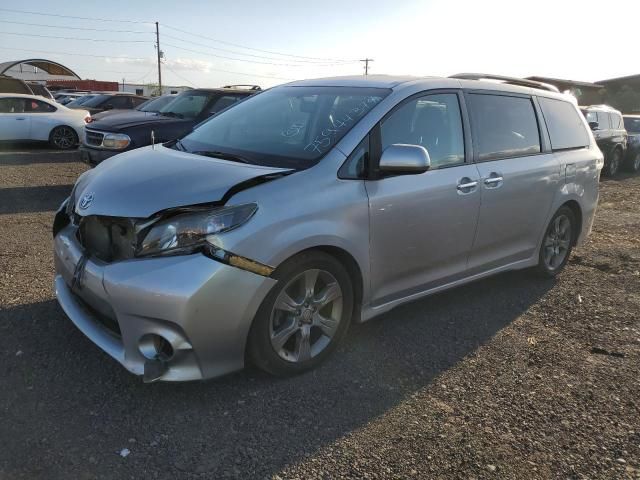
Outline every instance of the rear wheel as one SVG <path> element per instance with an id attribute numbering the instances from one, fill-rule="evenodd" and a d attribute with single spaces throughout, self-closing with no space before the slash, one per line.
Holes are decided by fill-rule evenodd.
<path id="1" fill-rule="evenodd" d="M 353 286 L 349 275 L 344 266 L 333 257 L 322 252 L 307 252 L 294 257 L 278 268 L 274 274 L 278 281 L 259 309 L 249 334 L 248 353 L 254 364 L 263 370 L 275 375 L 286 376 L 304 372 L 317 366 L 332 352 L 346 334 L 353 311 Z"/>
<path id="2" fill-rule="evenodd" d="M 539 253 L 539 261 L 537 267 L 538 272 L 547 277 L 554 277 L 562 271 L 569 259 L 574 244 L 575 228 L 576 223 L 574 212 L 569 208 L 563 205 L 555 214 L 552 218 L 546 231 Z"/>
<path id="3" fill-rule="evenodd" d="M 49 138 L 49 142 L 51 146 L 57 149 L 63 150 L 67 150 L 75 147 L 78 143 L 78 136 L 75 130 L 68 126 L 58 126 L 51 131 Z"/>
<path id="4" fill-rule="evenodd" d="M 616 148 L 612 153 L 608 163 L 604 167 L 605 174 L 610 177 L 615 176 L 619 171 L 622 159 L 622 153 L 620 149 Z"/>

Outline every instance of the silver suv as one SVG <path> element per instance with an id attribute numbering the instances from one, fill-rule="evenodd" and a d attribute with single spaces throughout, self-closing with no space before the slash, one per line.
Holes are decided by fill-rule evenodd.
<path id="1" fill-rule="evenodd" d="M 454 78 L 347 77 L 294 82 L 259 93 L 209 119 L 181 140 L 119 154 L 82 175 L 55 218 L 54 235 L 57 298 L 69 318 L 97 345 L 144 381 L 212 378 L 244 367 L 246 358 L 269 373 L 284 375 L 306 371 L 324 360 L 344 336 L 351 321 L 362 322 L 406 302 L 500 272 L 532 267 L 547 277 L 559 274 L 574 248 L 589 234 L 598 198 L 598 181 L 604 160 L 582 115 L 572 100 L 541 84 L 503 77 L 485 82 L 486 75 L 461 75 Z"/>

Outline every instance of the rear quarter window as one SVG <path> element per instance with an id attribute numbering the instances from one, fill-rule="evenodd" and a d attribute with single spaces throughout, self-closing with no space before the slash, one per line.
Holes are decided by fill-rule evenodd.
<path id="1" fill-rule="evenodd" d="M 547 126 L 550 138 L 551 144 L 553 150 L 558 150 L 578 148 L 582 148 L 589 145 L 589 136 L 580 115 L 574 105 L 569 102 L 561 100 L 540 97 L 539 101 Z"/>

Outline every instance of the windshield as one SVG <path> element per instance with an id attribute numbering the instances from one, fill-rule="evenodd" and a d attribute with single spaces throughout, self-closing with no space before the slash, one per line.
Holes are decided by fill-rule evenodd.
<path id="1" fill-rule="evenodd" d="M 166 106 L 176 98 L 176 96 L 162 96 L 157 98 L 148 100 L 136 108 L 137 110 L 145 112 L 159 112 L 162 108 Z"/>
<path id="2" fill-rule="evenodd" d="M 181 145 L 189 151 L 211 151 L 240 156 L 253 163 L 279 167 L 306 168 L 314 164 L 338 142 L 365 114 L 391 92 L 387 89 L 354 87 L 298 87 L 293 86 L 275 88 L 256 95 L 213 117 L 181 140 Z"/>
<path id="3" fill-rule="evenodd" d="M 98 106 L 104 101 L 110 97 L 109 95 L 97 95 L 85 102 L 83 105 L 87 107 L 96 107 Z"/>
<path id="4" fill-rule="evenodd" d="M 81 105 L 83 104 L 95 96 L 96 95 L 86 95 L 75 99 L 67 104 L 67 106 L 72 106 Z"/>
<path id="5" fill-rule="evenodd" d="M 191 119 L 196 117 L 201 113 L 212 97 L 217 94 L 213 92 L 199 91 L 190 91 L 188 92 L 184 92 L 174 98 L 174 100 L 159 110 L 161 114 L 183 118 L 187 118 Z"/>
<path id="6" fill-rule="evenodd" d="M 640 131 L 640 118 L 625 117 L 624 120 L 624 124 L 625 128 L 628 132 L 639 133 Z"/>

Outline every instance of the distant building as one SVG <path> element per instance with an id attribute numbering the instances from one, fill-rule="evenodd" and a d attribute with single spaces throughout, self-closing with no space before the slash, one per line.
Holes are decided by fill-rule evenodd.
<path id="1" fill-rule="evenodd" d="M 29 82 L 35 82 L 44 84 L 48 81 L 55 80 L 80 80 L 79 76 L 69 68 L 63 65 L 53 61 L 44 59 L 22 59 L 24 60 L 9 61 L 0 63 L 0 73 Z"/>
<path id="2" fill-rule="evenodd" d="M 640 113 L 640 74 L 599 81 L 598 83 L 604 85 L 606 90 L 606 94 L 604 102 L 618 109 L 624 113 L 633 113 L 637 114 Z"/>
<path id="3" fill-rule="evenodd" d="M 118 84 L 118 91 L 123 92 L 132 93 L 137 95 L 150 96 L 158 96 L 158 85 L 151 83 L 146 84 L 126 83 L 127 82 Z M 184 91 L 192 89 L 192 87 L 184 86 L 174 86 L 162 85 L 162 94 L 171 94 L 180 93 Z"/>
<path id="4" fill-rule="evenodd" d="M 573 95 L 578 101 L 579 105 L 592 105 L 605 103 L 604 101 L 606 94 L 606 87 L 601 82 L 595 83 L 581 81 L 560 79 L 548 77 L 532 76 L 526 78 L 556 86 L 561 92 Z"/>

